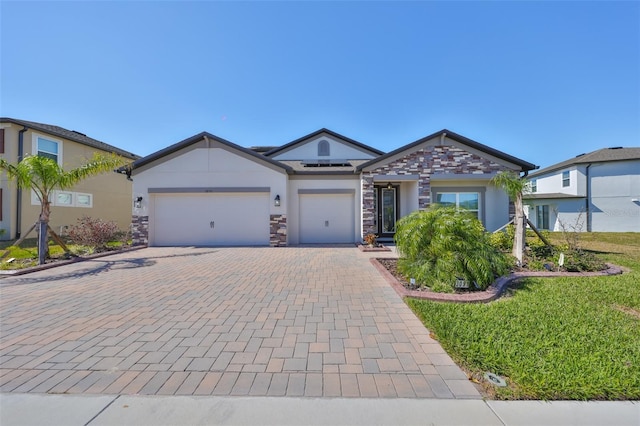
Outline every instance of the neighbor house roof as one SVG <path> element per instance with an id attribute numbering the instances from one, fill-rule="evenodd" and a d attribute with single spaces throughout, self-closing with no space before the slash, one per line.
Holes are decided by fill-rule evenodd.
<path id="1" fill-rule="evenodd" d="M 337 139 L 340 139 L 353 145 L 362 150 L 369 152 L 370 154 L 379 155 L 383 154 L 384 152 L 334 132 L 325 128 L 323 128 L 304 136 L 284 145 L 282 145 L 263 154 L 266 156 L 271 156 L 288 150 L 300 143 L 325 133 Z"/>
<path id="2" fill-rule="evenodd" d="M 291 167 L 262 155 L 251 149 L 245 148 L 207 132 L 202 132 L 177 143 L 176 143 L 140 159 L 136 160 L 131 166 L 132 171 L 133 170 L 147 164 L 178 151 L 200 141 L 207 139 L 207 138 L 241 152 L 260 161 L 263 161 L 269 163 L 285 170 L 291 172 Z"/>
<path id="3" fill-rule="evenodd" d="M 579 155 L 568 160 L 563 161 L 530 174 L 529 177 L 533 177 L 545 174 L 557 170 L 580 164 L 633 160 L 640 159 L 640 147 L 632 147 L 628 148 L 618 147 L 614 147 L 610 148 L 605 148 L 588 153 Z"/>
<path id="4" fill-rule="evenodd" d="M 0 119 L 0 123 L 11 123 L 26 127 L 30 129 L 40 131 L 85 145 L 100 150 L 114 153 L 126 158 L 137 160 L 140 156 L 134 154 L 101 141 L 91 138 L 80 132 L 63 128 L 58 126 L 11 118 L 1 117 Z"/>
<path id="5" fill-rule="evenodd" d="M 577 195 L 562 193 L 529 193 L 527 194 L 523 194 L 523 199 L 529 199 L 533 200 L 544 199 L 558 199 L 585 198 L 585 196 Z"/>
<path id="6" fill-rule="evenodd" d="M 538 166 L 515 157 L 465 137 L 446 129 L 443 129 L 407 145 L 405 145 L 395 150 L 364 163 L 357 167 L 358 171 L 370 166 L 384 161 L 405 151 L 410 151 L 421 144 L 436 137 L 445 136 L 460 143 L 521 167 L 523 171 L 535 170 Z"/>

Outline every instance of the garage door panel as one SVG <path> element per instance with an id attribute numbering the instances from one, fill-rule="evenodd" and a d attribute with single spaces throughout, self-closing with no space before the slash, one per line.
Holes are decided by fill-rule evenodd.
<path id="1" fill-rule="evenodd" d="M 301 194 L 299 210 L 300 214 L 300 242 L 304 244 L 313 243 L 354 243 L 354 194 Z"/>
<path id="2" fill-rule="evenodd" d="M 149 221 L 154 233 L 153 245 L 166 246 L 179 245 L 269 245 L 269 199 L 268 194 L 225 193 L 226 194 L 187 194 L 155 195 L 154 200 L 154 212 Z"/>

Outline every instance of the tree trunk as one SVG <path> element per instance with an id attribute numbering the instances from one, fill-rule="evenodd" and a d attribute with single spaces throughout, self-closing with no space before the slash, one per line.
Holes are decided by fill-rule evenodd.
<path id="1" fill-rule="evenodd" d="M 47 235 L 48 224 L 41 220 L 38 223 L 38 261 L 40 265 L 45 264 L 45 261 L 48 256 L 48 252 Z"/>
<path id="2" fill-rule="evenodd" d="M 518 261 L 518 265 L 522 265 L 524 250 L 526 239 L 525 219 L 522 199 L 522 195 L 518 194 L 514 203 L 515 211 L 515 232 L 513 249 L 512 254 Z"/>
<path id="3" fill-rule="evenodd" d="M 42 207 L 41 212 L 38 223 L 38 260 L 40 265 L 44 264 L 46 259 L 49 257 L 48 240 L 48 226 L 50 214 L 50 203 L 47 197 L 43 196 L 42 202 Z"/>

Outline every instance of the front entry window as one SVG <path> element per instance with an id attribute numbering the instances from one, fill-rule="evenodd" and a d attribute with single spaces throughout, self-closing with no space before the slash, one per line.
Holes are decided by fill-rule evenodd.
<path id="1" fill-rule="evenodd" d="M 382 188 L 382 233 L 395 233 L 396 223 L 396 188 L 387 189 L 389 188 Z"/>
<path id="2" fill-rule="evenodd" d="M 475 192 L 464 193 L 466 192 L 447 193 L 437 193 L 436 202 L 441 205 L 454 207 L 472 212 L 475 216 L 479 218 L 479 194 Z"/>
<path id="3" fill-rule="evenodd" d="M 398 216 L 398 187 L 396 186 L 389 185 L 384 187 L 376 187 L 374 190 L 374 206 L 375 210 L 374 221 L 374 228 L 379 237 L 392 237 L 396 231 L 396 224 Z"/>

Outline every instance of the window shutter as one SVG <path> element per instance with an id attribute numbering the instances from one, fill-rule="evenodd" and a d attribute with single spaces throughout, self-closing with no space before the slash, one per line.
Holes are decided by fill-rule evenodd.
<path id="1" fill-rule="evenodd" d="M 4 139 L 5 133 L 5 129 L 0 129 L 0 153 L 4 153 L 5 151 L 5 137 Z"/>

